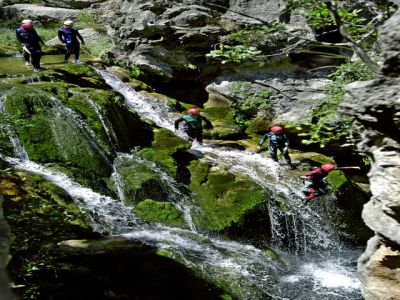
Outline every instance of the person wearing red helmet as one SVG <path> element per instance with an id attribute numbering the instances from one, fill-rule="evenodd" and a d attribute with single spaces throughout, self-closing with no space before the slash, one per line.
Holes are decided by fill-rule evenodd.
<path id="1" fill-rule="evenodd" d="M 212 123 L 205 117 L 200 114 L 200 109 L 196 108 L 192 108 L 188 110 L 188 115 L 185 115 L 175 121 L 175 129 L 179 129 L 179 123 L 183 121 L 185 122 L 183 128 L 185 132 L 189 137 L 190 141 L 196 140 L 201 145 L 203 141 L 203 127 L 202 123 L 205 122 L 206 124 L 204 128 L 209 129 L 213 129 Z"/>
<path id="2" fill-rule="evenodd" d="M 23 48 L 23 55 L 25 60 L 25 64 L 28 65 L 32 64 L 34 68 L 34 71 L 38 72 L 41 68 L 40 63 L 42 52 L 40 44 L 44 45 L 43 41 L 34 28 L 32 20 L 24 19 L 21 23 L 20 27 L 16 31 L 16 36 L 18 40 L 21 44 Z"/>
<path id="3" fill-rule="evenodd" d="M 278 162 L 277 153 L 278 155 L 278 150 L 281 152 L 290 168 L 293 168 L 289 154 L 288 149 L 289 141 L 284 132 L 284 129 L 280 126 L 276 125 L 271 127 L 269 132 L 266 133 L 260 140 L 258 144 L 260 150 L 261 147 L 268 138 L 269 144 L 268 149 L 271 157 L 274 161 Z"/>
<path id="4" fill-rule="evenodd" d="M 319 196 L 325 194 L 326 194 L 327 190 L 326 191 L 326 186 L 323 180 L 330 172 L 336 169 L 336 167 L 332 164 L 324 164 L 319 167 L 318 167 L 313 170 L 306 173 L 302 178 L 309 179 L 311 182 L 308 187 L 308 188 L 304 193 L 306 196 L 304 203 L 307 203 Z"/>

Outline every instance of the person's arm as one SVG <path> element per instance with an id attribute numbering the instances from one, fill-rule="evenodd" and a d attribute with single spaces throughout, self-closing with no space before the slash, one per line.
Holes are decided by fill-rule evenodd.
<path id="1" fill-rule="evenodd" d="M 78 31 L 78 29 L 76 32 L 77 36 L 80 40 L 83 45 L 85 44 L 83 37 L 82 37 Z"/>
<path id="2" fill-rule="evenodd" d="M 36 31 L 37 30 L 34 31 L 37 38 L 42 45 L 44 45 L 44 41 L 42 39 L 38 34 Z"/>
<path id="3" fill-rule="evenodd" d="M 185 119 L 182 117 L 178 119 L 177 119 L 174 124 L 176 130 L 177 129 L 179 128 L 179 123 L 183 121 Z"/>
<path id="4" fill-rule="evenodd" d="M 286 135 L 284 135 L 284 138 L 285 142 L 284 143 L 286 147 L 289 146 L 290 142 Z"/>
<path id="5" fill-rule="evenodd" d="M 213 128 L 213 126 L 210 120 L 209 121 L 206 117 L 202 116 L 202 120 L 207 124 L 203 127 L 206 129 L 208 129 L 212 130 Z"/>
<path id="6" fill-rule="evenodd" d="M 260 146 L 262 146 L 264 143 L 269 137 L 269 132 L 267 132 L 260 140 L 258 144 Z"/>
<path id="7" fill-rule="evenodd" d="M 316 175 L 320 175 L 321 173 L 321 168 L 319 167 L 315 169 L 304 174 L 304 176 L 308 177 L 312 177 Z"/>
<path id="8" fill-rule="evenodd" d="M 17 28 L 16 33 L 16 37 L 18 41 L 22 44 L 25 44 L 24 39 L 23 41 L 22 36 L 19 30 Z"/>
<path id="9" fill-rule="evenodd" d="M 63 34 L 61 30 L 59 30 L 58 33 L 58 37 L 60 41 L 64 44 L 66 43 L 65 38 L 64 40 Z"/>

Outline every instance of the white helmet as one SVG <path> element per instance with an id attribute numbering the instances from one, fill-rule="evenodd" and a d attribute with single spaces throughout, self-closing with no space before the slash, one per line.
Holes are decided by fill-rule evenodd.
<path id="1" fill-rule="evenodd" d="M 69 26 L 73 26 L 74 22 L 71 20 L 66 20 L 64 23 L 64 25 Z"/>
<path id="2" fill-rule="evenodd" d="M 21 24 L 33 24 L 33 21 L 29 19 L 25 19 L 21 21 Z"/>

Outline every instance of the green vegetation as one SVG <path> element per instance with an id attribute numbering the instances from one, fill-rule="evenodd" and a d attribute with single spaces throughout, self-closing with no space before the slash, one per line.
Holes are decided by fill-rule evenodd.
<path id="1" fill-rule="evenodd" d="M 202 210 L 202 214 L 195 215 L 194 220 L 201 228 L 212 230 L 224 230 L 233 225 L 239 225 L 244 219 L 245 215 L 255 210 L 259 205 L 268 201 L 268 196 L 263 189 L 251 180 L 234 175 L 218 167 L 212 167 L 205 163 L 198 161 L 191 161 L 189 168 L 191 175 L 190 189 L 196 193 L 198 205 Z"/>
<path id="2" fill-rule="evenodd" d="M 247 82 L 236 82 L 231 85 L 230 89 L 233 94 L 233 98 L 234 104 L 232 105 L 235 110 L 235 115 L 234 117 L 237 124 L 250 125 L 250 119 L 257 114 L 261 114 L 264 118 L 269 119 L 272 114 L 272 108 L 268 101 L 272 93 L 266 88 L 262 89 L 255 89 L 251 83 Z"/>
<path id="3" fill-rule="evenodd" d="M 169 225 L 180 227 L 185 227 L 185 223 L 181 213 L 176 208 L 173 203 L 169 202 L 163 202 L 155 201 L 150 199 L 146 199 L 146 200 L 139 202 L 135 207 L 136 214 L 141 218 L 146 221 L 153 222 L 158 222 L 163 223 Z"/>
<path id="4" fill-rule="evenodd" d="M 117 171 L 121 178 L 124 189 L 123 189 L 125 201 L 128 205 L 135 204 L 149 198 L 156 200 L 162 201 L 167 198 L 167 188 L 160 178 L 159 175 L 143 162 L 136 159 L 132 159 L 128 157 L 120 157 L 115 160 L 114 164 Z"/>
<path id="5" fill-rule="evenodd" d="M 191 147 L 190 143 L 175 135 L 170 131 L 161 127 L 160 129 L 154 129 L 154 139 L 152 143 L 151 148 L 145 148 L 139 151 L 139 154 L 148 160 L 154 161 L 158 166 L 174 176 L 177 170 L 177 164 L 173 156 L 178 152 L 183 151 Z"/>
<path id="6" fill-rule="evenodd" d="M 40 176 L 19 171 L 17 175 L 0 175 L 0 185 L 4 200 L 3 205 L 5 218 L 12 228 L 11 260 L 8 267 L 11 278 L 17 284 L 23 284 L 16 291 L 22 299 L 38 299 L 46 288 L 48 278 L 53 278 L 55 270 L 59 272 L 67 269 L 71 266 L 63 261 L 62 254 L 55 252 L 49 252 L 50 248 L 63 239 L 74 239 L 78 237 L 95 236 L 88 225 L 85 217 L 64 190 L 45 180 Z"/>
<path id="7" fill-rule="evenodd" d="M 341 140 L 350 135 L 351 132 L 356 132 L 358 129 L 353 117 L 345 116 L 338 113 L 338 108 L 343 99 L 345 93 L 344 88 L 345 84 L 358 80 L 369 80 L 374 78 L 374 74 L 367 68 L 365 64 L 359 62 L 342 64 L 330 77 L 334 82 L 327 87 L 328 98 L 320 104 L 317 108 L 313 110 L 313 116 L 311 124 L 306 124 L 306 132 L 301 133 L 298 135 L 304 137 L 302 142 L 305 144 L 318 144 L 322 147 L 324 147 L 329 143 L 336 141 Z"/>
<path id="8" fill-rule="evenodd" d="M 368 18 L 364 17 L 372 13 L 367 6 L 363 6 L 356 2 L 346 1 L 337 2 L 338 7 L 337 10 L 338 15 L 343 26 L 346 31 L 355 41 L 362 42 L 363 40 L 372 36 L 376 38 L 378 26 L 381 22 L 387 19 L 390 15 L 394 13 L 395 9 L 394 5 L 389 3 L 385 4 L 381 4 L 377 6 L 381 11 L 383 18 L 381 19 L 370 17 Z M 302 8 L 308 24 L 315 29 L 325 29 L 336 25 L 335 21 L 332 17 L 330 12 L 324 1 L 312 0 L 291 0 L 288 5 L 289 9 Z M 368 43 L 363 46 L 368 47 Z"/>
<path id="9" fill-rule="evenodd" d="M 246 61 L 254 59 L 258 55 L 262 52 L 255 47 L 247 45 L 237 45 L 233 46 L 222 44 L 220 44 L 218 49 L 210 51 L 211 52 L 205 55 L 208 57 L 221 59 L 221 63 L 224 64 L 231 62 L 234 63 L 242 63 Z"/>
<path id="10" fill-rule="evenodd" d="M 105 26 L 99 21 L 99 17 L 98 13 L 94 12 L 81 11 L 77 16 L 76 21 L 77 25 L 80 29 L 85 28 L 91 28 L 101 33 L 106 33 Z"/>

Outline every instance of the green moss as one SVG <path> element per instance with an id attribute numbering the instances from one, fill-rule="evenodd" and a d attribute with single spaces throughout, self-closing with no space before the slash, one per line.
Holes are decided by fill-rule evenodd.
<path id="1" fill-rule="evenodd" d="M 279 255 L 280 254 L 278 254 L 271 248 L 267 248 L 263 251 L 270 257 L 271 257 L 272 260 L 277 261 L 281 259 Z"/>
<path id="2" fill-rule="evenodd" d="M 212 123 L 214 128 L 212 132 L 212 136 L 211 137 L 210 133 L 205 132 L 205 137 L 209 137 L 207 138 L 213 137 L 217 139 L 224 139 L 222 140 L 231 139 L 235 139 L 243 137 L 244 131 L 244 127 L 236 124 L 234 118 L 235 113 L 234 109 L 229 107 L 215 106 L 211 106 L 213 107 L 208 107 L 203 110 L 204 114 Z"/>
<path id="3" fill-rule="evenodd" d="M 181 227 L 185 227 L 185 223 L 181 213 L 177 210 L 173 203 L 167 202 L 160 202 L 149 199 L 143 201 L 138 203 L 135 207 L 136 214 L 141 218 L 146 221 L 153 222 L 158 222 L 163 223 L 169 225 Z"/>
<path id="4" fill-rule="evenodd" d="M 152 170 L 146 165 L 138 160 L 127 157 L 120 157 L 115 160 L 115 167 L 122 180 L 124 190 L 125 202 L 128 204 L 135 204 L 147 198 L 161 201 L 167 198 L 167 190 L 157 173 Z"/>
<path id="5" fill-rule="evenodd" d="M 106 85 L 99 75 L 93 69 L 86 65 L 82 64 L 66 64 L 53 69 L 55 70 L 50 73 L 54 75 L 58 74 L 62 74 L 62 77 L 56 77 L 61 80 L 62 80 L 85 87 L 94 87 L 92 88 L 106 87 Z"/>
<path id="6" fill-rule="evenodd" d="M 9 263 L 9 274 L 14 282 L 23 282 L 27 285 L 17 289 L 22 298 L 38 298 L 37 290 L 40 285 L 38 278 L 46 272 L 53 275 L 55 270 L 61 271 L 65 266 L 62 261 L 62 254 L 58 253 L 49 254 L 47 250 L 50 245 L 54 245 L 64 239 L 72 239 L 98 236 L 92 232 L 85 216 L 74 203 L 64 190 L 47 181 L 38 175 L 24 172 L 19 172 L 12 175 L 0 176 L 1 191 L 4 197 L 3 205 L 5 218 L 12 229 L 11 261 Z M 13 185 L 18 188 L 11 192 L 9 191 Z"/>
<path id="7" fill-rule="evenodd" d="M 102 176 L 108 176 L 111 170 L 109 163 L 99 147 L 90 135 L 82 126 L 79 122 L 75 120 L 63 106 L 60 100 L 54 99 L 53 95 L 41 89 L 37 86 L 18 86 L 18 88 L 11 91 L 6 100 L 6 111 L 11 117 L 17 129 L 20 138 L 30 158 L 33 160 L 41 162 L 60 162 L 69 163 L 78 166 L 85 172 L 93 173 Z"/>
<path id="8" fill-rule="evenodd" d="M 331 172 L 330 172 L 326 178 L 326 180 L 334 192 L 338 191 L 347 181 L 347 179 L 344 173 L 345 172 L 343 172 L 339 170 L 335 170 Z"/>
<path id="9" fill-rule="evenodd" d="M 151 87 L 142 81 L 141 81 L 137 79 L 131 79 L 128 84 L 135 90 L 138 91 L 151 91 Z"/>
<path id="10" fill-rule="evenodd" d="M 178 152 L 183 151 L 191 147 L 190 143 L 175 135 L 170 131 L 166 129 L 161 128 L 159 129 L 154 129 L 154 139 L 152 143 L 152 147 L 143 149 L 139 152 L 142 156 L 148 160 L 155 161 L 158 166 L 164 169 L 171 174 L 175 174 L 177 170 L 177 164 L 173 156 L 175 154 Z"/>
<path id="11" fill-rule="evenodd" d="M 141 93 L 155 98 L 163 102 L 172 110 L 181 111 L 182 109 L 181 105 L 180 104 L 176 99 L 169 97 L 165 95 L 154 92 L 150 92 L 142 90 Z"/>
<path id="12" fill-rule="evenodd" d="M 259 186 L 250 180 L 232 174 L 217 168 L 210 168 L 203 163 L 198 161 L 192 161 L 189 167 L 191 174 L 191 180 L 190 189 L 196 193 L 198 204 L 202 209 L 204 214 L 195 216 L 195 221 L 201 228 L 213 230 L 223 230 L 228 228 L 234 224 L 240 223 L 245 215 L 253 210 L 262 203 L 267 201 L 268 197 L 265 191 Z M 208 174 L 205 173 L 208 168 Z"/>

